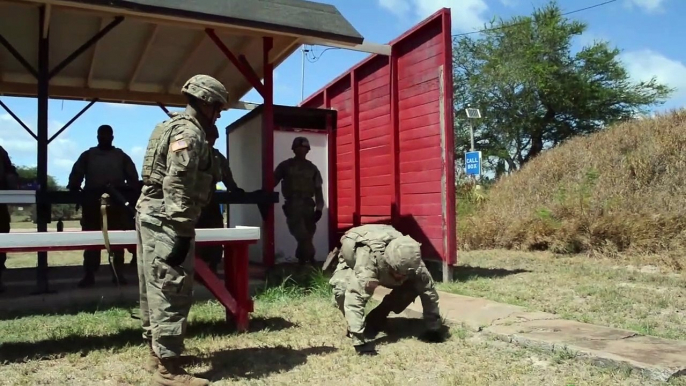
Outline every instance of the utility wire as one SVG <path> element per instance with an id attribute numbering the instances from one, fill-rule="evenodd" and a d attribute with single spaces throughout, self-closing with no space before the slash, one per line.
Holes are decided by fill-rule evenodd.
<path id="1" fill-rule="evenodd" d="M 524 22 L 514 23 L 492 28 L 488 28 L 481 30 L 463 33 L 457 34 L 453 34 L 452 37 L 466 36 L 468 35 L 477 34 L 490 31 L 499 30 L 505 29 L 521 25 L 527 24 L 529 22 Z M 564 16 L 584 11 L 588 10 L 609 4 L 618 1 L 616 0 L 609 0 L 604 2 L 582 8 L 562 13 L 562 16 Z"/>
<path id="2" fill-rule="evenodd" d="M 490 31 L 499 30 L 505 29 L 528 23 L 529 22 L 520 22 L 518 23 L 509 24 L 497 27 L 483 29 L 481 30 L 457 34 L 453 34 L 452 37 L 456 37 L 482 33 Z M 335 47 L 329 47 L 323 50 L 317 55 L 314 51 L 314 46 L 309 46 L 307 53 L 306 58 L 310 63 L 316 63 L 322 56 L 326 51 L 333 50 L 342 49 Z M 600 7 L 617 1 L 619 0 L 607 0 L 607 1 L 589 6 L 566 12 L 561 15 L 566 16 L 572 14 Z"/>

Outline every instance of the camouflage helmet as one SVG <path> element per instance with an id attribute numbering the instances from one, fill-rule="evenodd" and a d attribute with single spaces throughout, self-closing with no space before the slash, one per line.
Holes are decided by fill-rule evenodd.
<path id="1" fill-rule="evenodd" d="M 422 263 L 420 244 L 409 236 L 402 236 L 391 240 L 386 249 L 386 258 L 389 265 L 395 272 L 402 275 L 406 275 L 412 271 L 416 270 Z"/>
<path id="2" fill-rule="evenodd" d="M 190 95 L 206 103 L 211 104 L 217 103 L 225 106 L 228 102 L 228 92 L 225 86 L 215 78 L 205 75 L 196 75 L 187 80 L 180 91 L 184 94 Z"/>
<path id="3" fill-rule="evenodd" d="M 293 150 L 298 147 L 302 146 L 307 148 L 310 149 L 310 145 L 308 139 L 304 137 L 295 137 L 292 143 L 292 150 Z"/>

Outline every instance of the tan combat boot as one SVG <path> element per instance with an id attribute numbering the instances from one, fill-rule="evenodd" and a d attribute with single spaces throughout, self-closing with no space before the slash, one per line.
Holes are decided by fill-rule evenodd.
<path id="1" fill-rule="evenodd" d="M 159 365 L 160 365 L 160 361 L 153 349 L 152 346 L 152 342 L 148 341 L 149 356 L 147 360 L 145 365 L 145 369 L 149 372 L 152 373 L 156 372 Z"/>
<path id="2" fill-rule="evenodd" d="M 153 375 L 153 384 L 159 386 L 206 386 L 211 384 L 208 380 L 192 376 L 185 371 L 179 364 L 179 358 L 160 358 L 160 363 L 157 368 L 157 372 Z"/>

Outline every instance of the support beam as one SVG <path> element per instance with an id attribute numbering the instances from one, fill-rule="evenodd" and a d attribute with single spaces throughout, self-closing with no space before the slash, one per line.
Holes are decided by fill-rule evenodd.
<path id="1" fill-rule="evenodd" d="M 35 139 L 37 140 L 37 137 L 35 133 L 17 116 L 16 116 L 10 108 L 0 100 L 0 106 L 21 126 Z"/>
<path id="2" fill-rule="evenodd" d="M 48 174 L 48 105 L 50 76 L 49 71 L 49 33 L 43 32 L 46 11 L 45 6 L 39 8 L 38 58 L 37 97 L 37 178 L 39 186 L 38 192 L 43 193 L 47 192 Z M 36 294 L 43 294 L 51 292 L 49 288 L 48 273 L 48 256 L 46 251 L 37 252 L 37 285 Z M 47 224 L 50 220 L 50 204 L 36 204 L 36 214 L 37 232 L 47 232 Z"/>
<path id="3" fill-rule="evenodd" d="M 48 3 L 45 7 L 45 17 L 43 21 L 43 33 L 42 38 L 47 39 L 48 36 L 52 13 L 52 5 Z"/>
<path id="4" fill-rule="evenodd" d="M 171 112 L 167 109 L 165 105 L 159 102 L 157 102 L 157 104 L 167 115 L 171 117 Z"/>
<path id="5" fill-rule="evenodd" d="M 178 84 L 179 78 L 181 75 L 188 67 L 193 61 L 198 59 L 197 53 L 202 46 L 202 44 L 207 36 L 205 33 L 201 33 L 196 39 L 193 43 L 192 48 L 189 53 L 185 54 L 185 59 L 181 65 L 177 69 L 173 75 L 171 76 L 171 80 L 167 87 L 167 92 L 172 93 L 174 86 Z"/>
<path id="6" fill-rule="evenodd" d="M 94 73 L 95 63 L 97 58 L 98 50 L 98 42 L 95 42 L 92 52 L 86 84 L 87 87 L 90 88 L 92 87 L 92 82 Z M 106 27 L 106 19 L 101 17 L 100 21 L 100 25 L 99 30 L 101 30 Z"/>
<path id="7" fill-rule="evenodd" d="M 49 138 L 48 143 L 48 144 L 54 140 L 56 138 L 63 132 L 74 122 L 89 109 L 94 104 L 98 101 L 98 99 L 94 99 L 70 120 L 59 130 L 53 135 Z"/>
<path id="8" fill-rule="evenodd" d="M 5 47 L 16 60 L 30 73 L 35 77 L 38 78 L 38 73 L 36 69 L 13 47 L 10 42 L 6 40 L 2 34 L 0 34 L 0 44 Z"/>
<path id="9" fill-rule="evenodd" d="M 270 37 L 263 37 L 263 60 L 264 82 L 264 91 L 263 95 L 264 101 L 262 115 L 262 183 L 264 192 L 272 192 L 274 188 L 274 112 L 273 85 L 273 66 L 269 59 L 269 54 L 273 47 L 273 39 Z M 265 232 L 263 242 L 263 263 L 268 268 L 274 265 L 275 261 L 275 252 L 274 205 L 269 205 L 267 214 L 264 223 Z"/>
<path id="10" fill-rule="evenodd" d="M 84 52 L 91 47 L 114 28 L 120 24 L 124 20 L 124 16 L 117 16 L 109 24 L 90 39 L 83 44 L 54 68 L 49 72 L 49 78 L 52 78 L 68 65 L 75 59 Z"/>
<path id="11" fill-rule="evenodd" d="M 96 90 L 79 87 L 50 85 L 49 88 L 49 94 L 51 98 L 69 100 L 90 101 L 97 98 L 100 102 L 115 103 L 125 103 L 148 106 L 162 104 L 169 107 L 185 107 L 187 103 L 186 99 L 183 95 L 121 90 L 106 90 L 104 89 Z M 37 91 L 37 87 L 35 84 L 0 82 L 0 96 L 27 97 L 32 97 L 36 95 Z M 260 104 L 242 101 L 239 101 L 229 107 L 234 109 L 251 110 Z M 156 99 L 159 102 L 149 102 Z"/>
<path id="12" fill-rule="evenodd" d="M 230 61 L 222 61 L 219 67 L 214 71 L 213 76 L 217 79 L 221 79 L 222 74 L 232 65 Z M 241 44 L 235 49 L 241 52 L 245 50 L 246 47 L 252 46 L 260 44 L 258 40 L 254 38 L 248 38 Z"/>
<path id="13" fill-rule="evenodd" d="M 206 31 L 207 35 L 211 38 L 220 50 L 248 81 L 264 98 L 265 96 L 265 91 L 266 87 L 260 82 L 259 78 L 254 75 L 254 71 L 249 67 L 246 68 L 236 57 L 216 34 L 213 29 L 208 28 Z M 270 39 L 272 42 L 272 37 L 262 39 Z"/>
<path id="14" fill-rule="evenodd" d="M 136 65 L 129 79 L 127 90 L 131 90 L 134 83 L 150 50 L 150 49 L 159 29 L 158 25 L 153 25 L 152 29 L 147 39 L 143 49 L 140 54 L 136 63 Z"/>
<path id="15" fill-rule="evenodd" d="M 361 44 L 355 45 L 346 45 L 328 41 L 324 40 L 316 39 L 305 38 L 301 41 L 305 44 L 316 45 L 355 51 L 381 55 L 386 56 L 391 56 L 391 45 L 385 44 L 381 44 L 373 43 L 365 41 Z"/>

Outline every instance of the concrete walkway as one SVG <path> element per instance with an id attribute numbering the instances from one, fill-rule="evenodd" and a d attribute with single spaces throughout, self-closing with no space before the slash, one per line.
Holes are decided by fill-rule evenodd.
<path id="1" fill-rule="evenodd" d="M 448 323 L 465 327 L 508 342 L 528 347 L 537 347 L 556 352 L 565 351 L 587 358 L 600 365 L 611 366 L 627 366 L 640 371 L 652 379 L 666 382 L 671 378 L 686 375 L 686 342 L 641 335 L 633 331 L 611 328 L 561 319 L 558 315 L 541 312 L 530 312 L 522 307 L 494 302 L 484 299 L 439 292 L 441 313 Z M 405 312 L 410 317 L 422 317 L 422 303 L 417 299 Z M 390 290 L 380 287 L 375 291 L 374 298 L 380 301 Z"/>

